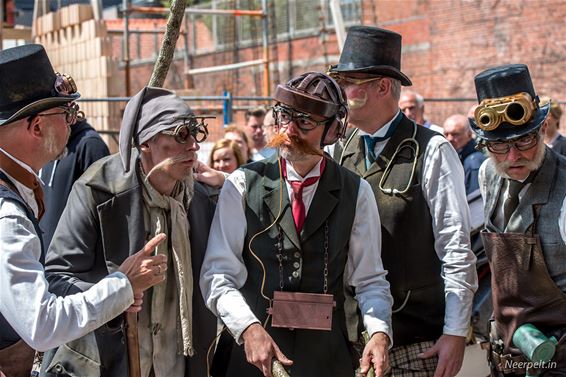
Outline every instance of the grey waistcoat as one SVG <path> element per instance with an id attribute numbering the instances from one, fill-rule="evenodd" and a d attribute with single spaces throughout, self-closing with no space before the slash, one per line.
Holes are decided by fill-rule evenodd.
<path id="1" fill-rule="evenodd" d="M 532 226 L 536 225 L 535 232 L 539 234 L 545 261 L 551 277 L 562 291 L 566 293 L 566 245 L 561 236 L 558 221 L 566 193 L 566 159 L 546 147 L 545 157 L 541 167 L 510 218 L 509 222 L 504 230 L 505 233 L 523 233 L 530 232 Z M 501 232 L 501 230 L 491 221 L 499 204 L 499 197 L 502 193 L 504 179 L 497 175 L 491 159 L 486 166 L 485 177 L 487 190 L 486 195 L 485 218 L 486 230 L 493 232 Z M 535 223 L 537 212 L 539 220 Z"/>

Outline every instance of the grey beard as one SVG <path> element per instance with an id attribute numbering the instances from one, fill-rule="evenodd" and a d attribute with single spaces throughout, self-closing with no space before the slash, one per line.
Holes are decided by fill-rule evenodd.
<path id="1" fill-rule="evenodd" d="M 538 170 L 542 164 L 545 154 L 545 145 L 541 138 L 537 145 L 537 151 L 533 160 L 527 161 L 524 166 L 526 166 L 529 171 L 530 172 Z M 506 172 L 509 164 L 508 161 L 504 161 L 498 163 L 494 157 L 494 154 L 488 150 L 488 153 L 494 164 L 495 169 L 497 174 L 505 178 L 510 179 L 509 175 Z"/>

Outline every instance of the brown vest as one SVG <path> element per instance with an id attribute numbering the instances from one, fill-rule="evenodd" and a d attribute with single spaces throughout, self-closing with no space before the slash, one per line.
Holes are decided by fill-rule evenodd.
<path id="1" fill-rule="evenodd" d="M 432 220 L 429 209 L 421 188 L 424 152 L 429 141 L 436 133 L 414 123 L 402 114 L 402 118 L 395 132 L 373 164 L 366 170 L 363 138 L 356 134 L 351 136 L 345 146 L 340 161 L 342 165 L 355 172 L 370 183 L 377 201 L 381 223 L 383 264 L 388 273 L 387 278 L 390 283 L 394 302 L 392 321 L 394 332 L 394 342 L 396 346 L 437 339 L 442 333 L 445 312 L 444 285 L 441 275 L 441 263 L 434 249 L 435 240 L 432 228 Z M 409 184 L 409 190 L 403 194 L 388 194 L 381 191 L 379 185 L 386 168 L 399 144 L 412 137 L 416 127 L 415 139 L 419 146 L 416 158 L 416 171 L 410 182 L 414 158 L 414 149 L 403 148 L 397 155 L 389 173 L 383 184 L 383 188 L 396 188 L 401 191 Z"/>

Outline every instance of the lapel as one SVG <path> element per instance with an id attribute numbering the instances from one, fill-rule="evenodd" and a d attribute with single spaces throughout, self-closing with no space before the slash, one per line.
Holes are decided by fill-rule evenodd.
<path id="1" fill-rule="evenodd" d="M 523 224 L 526 230 L 534 222 L 534 206 L 546 204 L 549 199 L 551 189 L 555 180 L 556 168 L 556 159 L 552 153 L 546 147 L 544 160 L 532 182 L 509 220 L 508 227 L 511 226 L 516 229 L 515 225 Z"/>
<path id="2" fill-rule="evenodd" d="M 403 115 L 400 122 L 391 138 L 387 142 L 382 152 L 377 156 L 376 160 L 362 177 L 365 178 L 384 171 L 391 159 L 397 147 L 406 139 L 412 137 L 413 131 L 413 122 L 411 121 Z"/>
<path id="3" fill-rule="evenodd" d="M 341 165 L 347 158 L 351 158 L 355 171 L 359 176 L 363 176 L 366 172 L 365 157 L 365 148 L 363 139 L 359 136 L 358 129 L 355 129 L 351 136 L 347 141 L 340 160 Z"/>
<path id="4" fill-rule="evenodd" d="M 263 199 L 272 216 L 269 222 L 273 221 L 278 216 L 280 207 L 281 205 L 281 214 L 278 223 L 282 230 L 295 247 L 296 248 L 301 250 L 299 237 L 296 230 L 289 200 L 289 195 L 285 184 L 281 180 L 279 171 L 279 166 L 276 159 L 275 159 L 274 163 L 268 163 L 266 166 L 266 173 L 263 179 L 262 179 L 264 187 L 264 197 Z M 271 179 L 267 177 L 278 177 L 275 179 Z"/>
<path id="5" fill-rule="evenodd" d="M 487 215 L 486 221 L 487 221 L 486 228 L 495 230 L 500 233 L 503 232 L 492 220 L 495 216 L 494 211 L 499 207 L 497 204 L 499 200 L 502 193 L 502 188 L 504 180 L 497 174 L 495 174 L 493 163 L 490 161 L 487 166 L 491 168 L 491 175 L 494 179 L 494 195 L 489 196 L 488 202 L 486 203 Z M 489 181 L 487 185 L 487 191 L 490 187 Z"/>
<path id="6" fill-rule="evenodd" d="M 327 164 L 318 184 L 313 200 L 309 209 L 301 235 L 301 239 L 305 241 L 317 231 L 329 217 L 339 201 L 340 190 L 341 189 L 338 172 L 339 166 L 330 159 L 327 159 Z"/>

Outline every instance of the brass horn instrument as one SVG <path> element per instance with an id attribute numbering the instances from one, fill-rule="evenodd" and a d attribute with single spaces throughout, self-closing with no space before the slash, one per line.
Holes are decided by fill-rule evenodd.
<path id="1" fill-rule="evenodd" d="M 523 125 L 531 119 L 537 107 L 535 100 L 532 99 L 529 93 L 522 92 L 514 95 L 492 99 L 486 99 L 481 102 L 474 112 L 475 121 L 479 128 L 485 131 L 490 131 L 496 129 L 502 123 L 508 123 L 515 126 Z"/>

